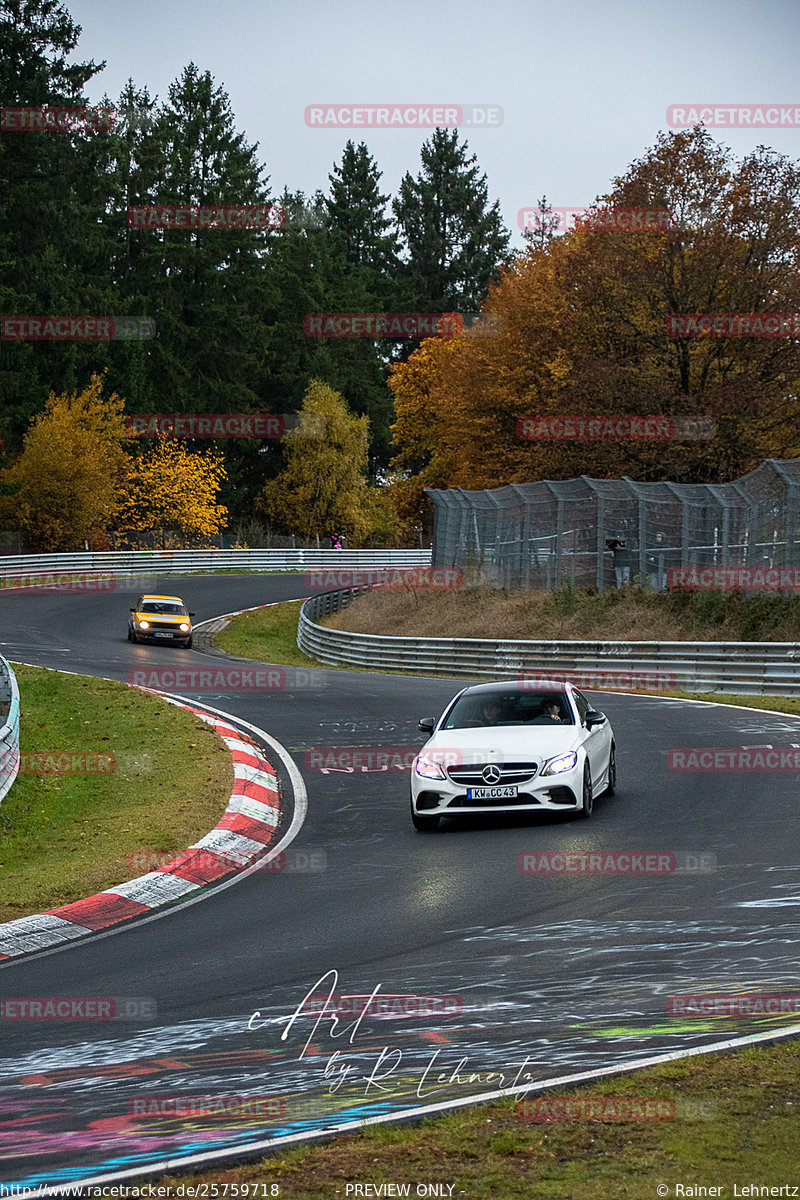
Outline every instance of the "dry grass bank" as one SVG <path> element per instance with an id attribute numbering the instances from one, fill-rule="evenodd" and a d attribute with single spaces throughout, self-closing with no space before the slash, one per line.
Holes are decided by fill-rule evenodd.
<path id="1" fill-rule="evenodd" d="M 766 595 L 746 597 L 740 593 L 680 592 L 662 594 L 643 589 L 604 590 L 564 588 L 556 592 L 524 590 L 509 593 L 488 587 L 472 587 L 459 590 L 375 590 L 357 599 L 348 609 L 326 620 L 327 624 L 354 632 L 402 636 L 519 638 L 540 640 L 773 641 L 800 641 L 800 598 Z"/>

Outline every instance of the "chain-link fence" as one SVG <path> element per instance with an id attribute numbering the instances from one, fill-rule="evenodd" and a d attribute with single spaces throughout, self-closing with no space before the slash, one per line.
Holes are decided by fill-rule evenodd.
<path id="1" fill-rule="evenodd" d="M 714 484 L 639 483 L 628 478 L 604 480 L 583 476 L 572 480 L 513 484 L 492 490 L 426 489 L 435 504 L 433 566 L 460 567 L 468 577 L 494 581 L 497 586 L 554 589 L 568 582 L 578 586 L 605 587 L 630 582 L 665 588 L 669 568 L 789 566 L 800 564 L 800 535 L 798 531 L 798 486 L 800 482 L 800 460 L 768 460 L 734 483 Z"/>

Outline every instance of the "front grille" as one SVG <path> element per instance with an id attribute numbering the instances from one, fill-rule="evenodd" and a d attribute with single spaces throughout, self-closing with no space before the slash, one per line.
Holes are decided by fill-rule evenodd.
<path id="1" fill-rule="evenodd" d="M 173 632 L 180 633 L 179 625 L 174 622 L 170 622 L 154 620 L 147 618 L 150 629 L 164 630 L 168 630 Z"/>
<path id="2" fill-rule="evenodd" d="M 482 774 L 485 767 L 490 764 L 486 762 L 456 766 L 447 769 L 448 777 L 457 785 L 466 787 L 477 786 L 497 786 L 522 783 L 534 777 L 538 770 L 538 763 L 499 763 L 495 764 L 500 770 L 500 779 L 494 784 L 488 785 Z"/>

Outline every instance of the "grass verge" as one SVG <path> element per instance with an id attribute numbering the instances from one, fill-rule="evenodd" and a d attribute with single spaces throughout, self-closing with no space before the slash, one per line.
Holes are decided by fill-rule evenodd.
<path id="1" fill-rule="evenodd" d="M 299 615 L 303 600 L 276 603 L 238 616 L 214 639 L 215 645 L 227 653 L 243 658 L 277 664 L 308 667 L 321 665 L 300 651 L 296 644 Z"/>
<path id="2" fill-rule="evenodd" d="M 151 851 L 178 852 L 216 825 L 225 808 L 233 780 L 230 753 L 210 726 L 190 713 L 118 682 L 72 675 L 16 664 L 14 668 L 21 696 L 21 773 L 0 807 L 0 922 L 77 900 L 151 869 L 136 865 L 131 856 Z"/>
<path id="3" fill-rule="evenodd" d="M 568 1120 L 537 1122 L 521 1118 L 516 1098 L 467 1108 L 411 1126 L 382 1126 L 323 1145 L 292 1149 L 251 1164 L 191 1176 L 191 1184 L 219 1184 L 216 1195 L 248 1183 L 254 1196 L 280 1195 L 281 1200 L 331 1200 L 336 1197 L 403 1194 L 377 1188 L 382 1184 L 410 1185 L 408 1195 L 425 1195 L 416 1185 L 445 1185 L 436 1195 L 470 1198 L 581 1200 L 654 1200 L 655 1196 L 712 1195 L 727 1197 L 765 1194 L 741 1190 L 751 1184 L 774 1187 L 796 1184 L 800 1101 L 800 1038 L 784 1042 L 667 1064 L 575 1089 L 548 1093 L 546 1097 L 662 1099 L 663 1118 L 626 1121 Z M 190 1177 L 166 1175 L 157 1180 L 167 1196 L 186 1195 Z M 687 1190 L 697 1186 L 724 1188 L 716 1193 Z"/>

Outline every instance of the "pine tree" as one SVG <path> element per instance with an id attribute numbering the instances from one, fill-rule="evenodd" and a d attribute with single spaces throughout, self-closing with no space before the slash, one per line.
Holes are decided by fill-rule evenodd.
<path id="1" fill-rule="evenodd" d="M 17 315 L 101 315 L 108 296 L 102 268 L 97 265 L 98 240 L 93 227 L 98 215 L 96 183 L 86 162 L 93 141 L 104 134 L 76 129 L 68 132 L 5 132 L 0 135 L 0 312 Z M 106 64 L 89 61 L 69 63 L 82 31 L 58 0 L 0 0 L 0 95 L 5 108 L 80 108 L 88 104 L 82 88 Z M 71 343 L 7 342 L 0 343 L 0 419 L 8 447 L 18 448 L 29 417 L 42 407 L 50 390 L 76 386 L 94 348 Z"/>
<path id="2" fill-rule="evenodd" d="M 352 141 L 347 141 L 340 166 L 334 165 L 333 173 L 329 175 L 331 197 L 324 200 L 329 226 L 338 233 L 345 259 L 350 269 L 367 268 L 372 272 L 376 283 L 375 291 L 379 291 L 378 282 L 384 274 L 391 274 L 398 266 L 396 234 L 391 233 L 393 222 L 386 214 L 389 196 L 380 192 L 381 173 L 363 141 L 356 149 Z"/>
<path id="3" fill-rule="evenodd" d="M 407 250 L 406 279 L 421 311 L 436 312 L 454 311 L 477 312 L 486 297 L 489 285 L 507 260 L 510 234 L 503 224 L 498 200 L 489 207 L 486 175 L 480 175 L 476 155 L 468 156 L 468 143 L 459 144 L 458 130 L 437 129 L 421 149 L 422 168 L 416 179 L 406 172 L 393 207 Z"/>

